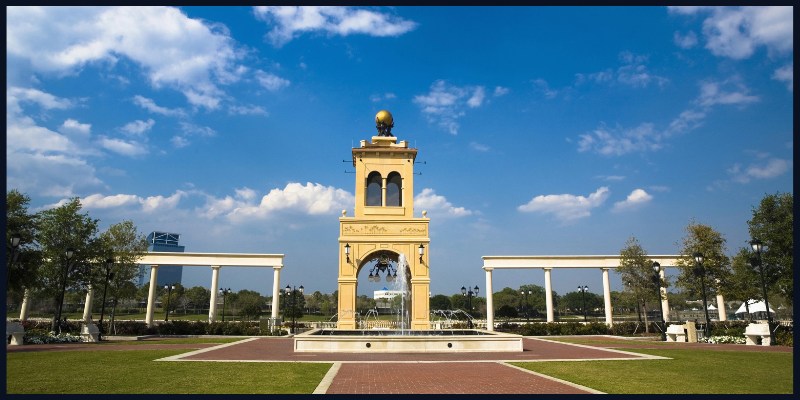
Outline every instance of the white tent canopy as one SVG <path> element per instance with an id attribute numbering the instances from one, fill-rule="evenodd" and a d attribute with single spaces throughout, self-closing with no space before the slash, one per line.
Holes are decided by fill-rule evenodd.
<path id="1" fill-rule="evenodd" d="M 708 307 L 708 310 L 717 310 L 717 308 L 712 304 L 711 303 Z"/>
<path id="2" fill-rule="evenodd" d="M 746 301 L 746 303 L 750 313 L 765 312 L 766 306 L 764 302 L 751 299 Z M 734 314 L 742 314 L 747 312 L 747 309 L 744 302 L 737 310 Z M 770 313 L 775 314 L 775 312 L 771 307 L 769 310 Z"/>

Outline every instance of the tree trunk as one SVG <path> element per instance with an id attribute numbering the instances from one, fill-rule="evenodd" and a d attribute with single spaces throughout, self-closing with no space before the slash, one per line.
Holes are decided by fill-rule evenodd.
<path id="1" fill-rule="evenodd" d="M 646 301 L 644 300 L 641 302 L 643 303 L 644 313 L 644 319 L 645 329 L 645 333 L 649 333 L 649 325 L 647 315 L 647 311 Z"/>

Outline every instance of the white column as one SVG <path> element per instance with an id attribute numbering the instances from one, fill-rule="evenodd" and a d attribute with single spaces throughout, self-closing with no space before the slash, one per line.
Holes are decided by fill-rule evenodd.
<path id="1" fill-rule="evenodd" d="M 554 322 L 553 298 L 552 297 L 551 272 L 552 268 L 544 268 L 545 280 L 546 304 L 547 322 Z"/>
<path id="2" fill-rule="evenodd" d="M 157 285 L 158 265 L 151 265 L 149 289 L 147 308 L 146 318 L 145 319 L 146 324 L 149 328 L 153 326 L 153 316 L 154 310 Z"/>
<path id="3" fill-rule="evenodd" d="M 93 289 L 92 285 L 87 285 L 87 292 L 85 302 L 85 306 L 83 316 L 83 322 L 88 325 L 91 321 L 91 311 L 93 299 Z"/>
<path id="4" fill-rule="evenodd" d="M 612 309 L 610 287 L 609 272 L 609 268 L 601 268 L 602 272 L 603 292 L 604 299 L 605 319 L 606 324 L 610 326 L 613 322 L 612 317 Z"/>
<path id="5" fill-rule="evenodd" d="M 721 294 L 717 294 L 717 302 L 719 317 L 719 321 L 726 321 L 726 312 L 724 300 L 723 296 Z"/>
<path id="6" fill-rule="evenodd" d="M 667 291 L 666 287 L 661 286 L 661 302 L 662 314 L 664 321 L 669 321 L 669 303 L 667 295 Z M 663 267 L 659 272 L 661 281 L 665 281 L 665 270 Z"/>
<path id="7" fill-rule="evenodd" d="M 494 320 L 493 299 L 492 274 L 493 268 L 488 268 L 484 267 L 486 274 L 486 303 L 487 325 L 487 331 L 494 331 Z"/>
<path id="8" fill-rule="evenodd" d="M 209 320 L 210 324 L 216 321 L 216 314 L 217 296 L 219 284 L 219 278 L 220 266 L 212 266 L 212 278 L 210 291 Z"/>
<path id="9" fill-rule="evenodd" d="M 24 292 L 23 299 L 20 312 L 20 318 L 19 316 L 20 321 L 26 321 L 28 318 L 28 312 L 30 296 L 30 291 L 26 288 Z"/>
<path id="10" fill-rule="evenodd" d="M 279 313 L 279 305 L 280 301 L 279 297 L 280 289 L 280 273 L 282 266 L 273 267 L 274 272 L 272 296 L 272 309 L 271 316 L 273 319 L 278 317 Z"/>

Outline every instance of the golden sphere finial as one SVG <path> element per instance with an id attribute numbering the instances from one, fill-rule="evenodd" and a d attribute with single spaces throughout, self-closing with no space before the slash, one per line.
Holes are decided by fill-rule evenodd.
<path id="1" fill-rule="evenodd" d="M 379 136 L 394 136 L 390 133 L 393 126 L 393 117 L 391 113 L 387 110 L 380 110 L 375 117 L 376 127 L 378 131 Z"/>

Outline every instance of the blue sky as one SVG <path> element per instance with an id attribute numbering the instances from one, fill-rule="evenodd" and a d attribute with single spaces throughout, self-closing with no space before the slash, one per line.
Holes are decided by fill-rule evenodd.
<path id="1" fill-rule="evenodd" d="M 338 217 L 342 209 L 353 210 L 354 176 L 348 162 L 351 147 L 375 134 L 374 114 L 388 108 L 395 118 L 394 134 L 419 149 L 415 193 L 415 216 L 427 209 L 431 233 L 430 259 L 432 293 L 453 294 L 464 285 L 485 287 L 482 255 L 618 254 L 628 238 L 634 235 L 650 254 L 677 254 L 686 225 L 692 220 L 712 226 L 725 236 L 729 255 L 746 245 L 751 210 L 765 194 L 793 191 L 793 11 L 791 7 L 481 7 L 313 8 L 277 7 L 53 8 L 11 7 L 7 9 L 7 189 L 15 188 L 31 196 L 33 210 L 50 208 L 76 195 L 103 228 L 128 218 L 145 234 L 155 230 L 179 233 L 187 252 L 286 253 L 282 284 L 304 285 L 308 291 L 332 292 L 336 287 Z M 222 268 L 221 286 L 269 293 L 272 285 L 271 269 Z M 561 295 L 581 284 L 601 294 L 601 271 L 554 271 L 553 288 Z M 495 290 L 527 283 L 545 286 L 542 270 L 494 273 Z M 211 272 L 208 268 L 186 268 L 183 284 L 209 286 Z M 360 294 L 383 287 L 360 276 Z M 612 289 L 619 290 L 619 277 L 612 273 Z"/>

